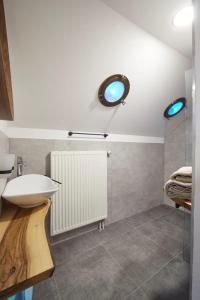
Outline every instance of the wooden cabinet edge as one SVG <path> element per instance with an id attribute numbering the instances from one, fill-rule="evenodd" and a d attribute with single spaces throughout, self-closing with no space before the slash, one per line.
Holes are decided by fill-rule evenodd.
<path id="1" fill-rule="evenodd" d="M 8 43 L 6 25 L 5 13 L 3 0 L 0 0 L 0 104 L 1 108 L 0 113 L 0 120 L 13 120 L 14 118 L 13 98 L 12 89 L 11 77 L 10 64 L 9 54 Z"/>
<path id="2" fill-rule="evenodd" d="M 8 298 L 6 297 L 10 297 L 14 295 L 19 292 L 24 290 L 35 285 L 36 284 L 49 278 L 52 276 L 55 269 L 55 265 L 54 267 L 40 274 L 35 276 L 30 279 L 28 279 L 15 286 L 10 287 L 1 292 L 0 293 L 0 299 L 3 300 Z"/>

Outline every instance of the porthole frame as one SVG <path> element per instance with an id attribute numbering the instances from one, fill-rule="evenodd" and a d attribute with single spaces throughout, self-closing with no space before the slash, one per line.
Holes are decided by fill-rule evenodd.
<path id="1" fill-rule="evenodd" d="M 163 115 L 164 115 L 165 118 L 169 119 L 177 115 L 178 114 L 185 108 L 186 104 L 186 98 L 182 97 L 180 98 L 179 98 L 170 103 L 165 110 Z M 183 104 L 182 108 L 176 113 L 172 115 L 168 115 L 170 114 L 168 113 L 172 106 L 173 106 L 177 103 L 179 102 L 182 102 Z"/>
<path id="2" fill-rule="evenodd" d="M 125 101 L 124 101 L 128 94 L 130 89 L 130 83 L 127 77 L 121 74 L 110 75 L 107 79 L 106 78 L 100 86 L 98 93 L 98 97 L 100 101 L 104 106 L 111 107 L 121 104 L 125 104 Z M 121 98 L 114 102 L 109 102 L 105 97 L 105 91 L 108 85 L 116 81 L 119 81 L 123 83 L 124 85 L 124 92 Z"/>

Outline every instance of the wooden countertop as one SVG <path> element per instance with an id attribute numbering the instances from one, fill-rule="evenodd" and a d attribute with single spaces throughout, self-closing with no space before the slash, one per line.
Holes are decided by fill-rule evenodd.
<path id="1" fill-rule="evenodd" d="M 48 278 L 52 275 L 55 268 L 45 228 L 45 219 L 51 204 L 50 199 L 48 203 L 34 208 L 20 208 L 5 202 L 3 206 L 2 214 L 0 217 L 0 299 L 4 299 L 15 294 L 20 291 L 32 286 L 37 283 Z"/>

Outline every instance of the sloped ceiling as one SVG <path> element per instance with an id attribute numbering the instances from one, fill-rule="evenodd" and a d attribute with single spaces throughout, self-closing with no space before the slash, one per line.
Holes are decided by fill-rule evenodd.
<path id="1" fill-rule="evenodd" d="M 186 56 L 190 58 L 192 57 L 192 25 L 188 26 L 178 29 L 173 25 L 173 18 L 178 11 L 183 8 L 189 5 L 193 5 L 191 0 L 166 0 L 168 1 L 159 0 L 101 0 L 105 3 L 118 12 L 123 15 L 131 21 L 139 26 L 162 41 L 173 47 L 179 51 Z"/>
<path id="2" fill-rule="evenodd" d="M 67 0 L 28 0 L 4 0 L 5 7 L 11 66 L 15 112 L 15 121 L 10 123 L 11 126 L 35 128 L 91 131 L 152 136 L 163 136 L 164 126 L 163 111 L 171 100 L 183 96 L 185 92 L 184 72 L 191 67 L 191 60 L 187 58 L 138 27 L 105 4 L 98 0 Z M 120 73 L 125 75 L 129 78 L 131 86 L 126 105 L 113 108 L 108 108 L 101 105 L 97 99 L 98 87 L 104 79 L 115 73 Z M 149 0 L 145 3 L 155 2 Z"/>

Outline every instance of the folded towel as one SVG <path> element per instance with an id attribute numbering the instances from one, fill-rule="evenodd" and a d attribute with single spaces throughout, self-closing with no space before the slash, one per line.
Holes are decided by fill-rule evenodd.
<path id="1" fill-rule="evenodd" d="M 185 166 L 180 168 L 171 175 L 170 178 L 173 180 L 175 180 L 179 182 L 188 183 L 192 183 L 192 167 L 190 166 Z"/>
<path id="2" fill-rule="evenodd" d="M 192 196 L 192 183 L 186 183 L 170 179 L 165 184 L 164 188 L 168 197 L 172 199 L 186 199 L 191 200 Z"/>

